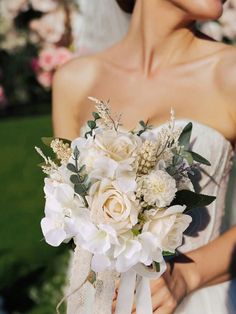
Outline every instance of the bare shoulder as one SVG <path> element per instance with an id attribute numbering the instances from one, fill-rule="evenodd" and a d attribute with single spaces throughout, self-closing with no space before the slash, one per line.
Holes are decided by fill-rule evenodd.
<path id="1" fill-rule="evenodd" d="M 79 135 L 82 122 L 81 116 L 86 110 L 87 98 L 89 95 L 90 91 L 97 80 L 99 73 L 99 62 L 96 57 L 92 56 L 90 57 L 82 57 L 76 58 L 66 64 L 59 69 L 57 71 L 54 77 L 53 84 L 52 118 L 54 134 L 57 136 L 72 139 Z"/>
<path id="2" fill-rule="evenodd" d="M 236 126 L 236 47 L 232 46 L 226 46 L 220 54 L 219 58 L 219 62 L 217 63 L 215 79 L 216 79 L 218 91 L 222 97 L 225 101 L 228 107 L 230 115 L 233 119 Z"/>
<path id="3" fill-rule="evenodd" d="M 216 74 L 218 79 L 219 87 L 224 91 L 228 93 L 230 97 L 231 93 L 235 95 L 236 97 L 236 47 L 227 45 L 220 54 L 219 59 L 219 61 L 217 65 L 217 69 Z"/>
<path id="4" fill-rule="evenodd" d="M 89 56 L 85 57 L 79 57 L 72 60 L 63 66 L 59 69 L 57 71 L 54 77 L 53 84 L 53 92 L 57 93 L 62 94 L 66 93 L 71 98 L 75 98 L 81 100 L 89 89 L 90 89 L 96 80 L 99 70 L 99 63 L 98 59 L 94 56 Z"/>

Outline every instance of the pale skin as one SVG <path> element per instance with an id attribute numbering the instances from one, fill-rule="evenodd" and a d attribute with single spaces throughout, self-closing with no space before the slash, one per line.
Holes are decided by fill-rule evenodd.
<path id="1" fill-rule="evenodd" d="M 59 70 L 54 77 L 53 88 L 53 123 L 55 136 L 72 139 L 79 135 L 81 126 L 90 118 L 94 107 L 87 97 L 92 96 L 103 100 L 111 99 L 112 111 L 122 113 L 122 125 L 127 129 L 133 129 L 139 120 L 148 120 L 153 125 L 159 125 L 169 120 L 170 108 L 174 108 L 177 118 L 183 118 L 196 120 L 217 130 L 234 145 L 236 138 L 236 90 L 235 86 L 236 78 L 236 48 L 219 43 L 201 35 L 193 29 L 192 21 L 199 20 L 217 19 L 222 13 L 222 0 L 137 0 L 128 34 L 123 40 L 112 47 L 101 53 L 73 60 Z M 214 242 L 199 250 L 190 253 L 195 263 L 182 264 L 177 262 L 173 272 L 167 271 L 162 278 L 152 283 L 152 290 L 153 312 L 160 314 L 171 314 L 184 297 L 189 293 L 205 285 L 226 280 L 229 276 L 229 267 L 231 253 L 235 244 L 235 229 L 232 230 Z M 219 262 L 218 267 L 211 268 L 212 272 L 205 271 L 201 263 L 203 255 L 205 263 L 211 265 L 211 261 L 215 261 L 209 251 L 218 256 L 224 256 L 223 262 Z"/>

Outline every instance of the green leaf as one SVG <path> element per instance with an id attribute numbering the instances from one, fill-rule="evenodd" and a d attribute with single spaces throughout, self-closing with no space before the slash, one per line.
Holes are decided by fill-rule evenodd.
<path id="1" fill-rule="evenodd" d="M 89 120 L 87 123 L 90 129 L 95 129 L 96 127 L 96 122 L 92 120 Z"/>
<path id="2" fill-rule="evenodd" d="M 86 166 L 84 165 L 83 165 L 79 168 L 78 172 L 81 173 L 83 171 L 84 171 Z"/>
<path id="3" fill-rule="evenodd" d="M 138 122 L 140 123 L 139 124 L 144 128 L 146 127 L 146 123 L 142 120 Z"/>
<path id="4" fill-rule="evenodd" d="M 166 168 L 167 173 L 171 176 L 174 176 L 176 172 L 176 170 L 175 166 L 171 166 L 173 165 L 170 166 Z"/>
<path id="5" fill-rule="evenodd" d="M 174 166 L 175 165 L 180 165 L 183 161 L 183 156 L 178 155 L 174 155 L 173 158 L 172 162 Z"/>
<path id="6" fill-rule="evenodd" d="M 99 114 L 97 112 L 93 112 L 92 114 L 95 120 L 97 120 L 101 118 Z"/>
<path id="7" fill-rule="evenodd" d="M 192 122 L 189 122 L 184 128 L 181 133 L 178 140 L 180 145 L 185 147 L 188 148 L 190 141 L 192 130 L 192 126 L 193 128 Z"/>
<path id="8" fill-rule="evenodd" d="M 41 139 L 42 141 L 45 145 L 50 147 L 51 143 L 54 139 L 53 137 L 42 137 Z"/>
<path id="9" fill-rule="evenodd" d="M 71 175 L 70 177 L 70 181 L 74 184 L 76 185 L 81 183 L 80 182 L 80 181 L 77 175 Z"/>
<path id="10" fill-rule="evenodd" d="M 202 164 L 206 165 L 211 166 L 211 163 L 206 159 L 200 155 L 195 152 L 191 151 L 186 151 L 189 152 L 192 156 L 193 160 Z"/>
<path id="11" fill-rule="evenodd" d="M 83 196 L 87 195 L 87 193 L 85 185 L 81 184 L 76 184 L 74 187 L 75 194 L 76 193 L 80 195 Z"/>
<path id="12" fill-rule="evenodd" d="M 72 172 L 75 173 L 77 173 L 78 172 L 75 165 L 71 163 L 70 163 L 68 164 L 67 165 L 67 169 Z"/>
<path id="13" fill-rule="evenodd" d="M 193 157 L 191 153 L 192 152 L 185 151 L 182 153 L 182 157 L 186 159 L 189 165 L 192 165 L 193 163 Z"/>
<path id="14" fill-rule="evenodd" d="M 155 266 L 156 272 L 160 272 L 160 263 L 159 263 L 155 261 L 154 260 L 154 264 Z"/>
<path id="15" fill-rule="evenodd" d="M 136 229 L 131 229 L 132 232 L 134 236 L 138 236 L 140 233 L 140 231 Z"/>
<path id="16" fill-rule="evenodd" d="M 175 256 L 176 254 L 176 253 L 165 251 L 163 251 L 162 254 L 164 256 Z"/>
<path id="17" fill-rule="evenodd" d="M 80 154 L 80 152 L 77 146 L 74 148 L 74 149 L 73 153 L 76 159 L 78 159 L 78 158 Z"/>
<path id="18" fill-rule="evenodd" d="M 82 176 L 81 180 L 82 178 L 81 182 L 84 183 L 86 182 L 88 178 L 88 174 L 86 174 L 83 176 Z"/>
<path id="19" fill-rule="evenodd" d="M 199 208 L 204 207 L 212 203 L 216 198 L 215 196 L 211 196 L 202 194 L 200 194 L 187 190 L 181 190 L 176 193 L 176 197 L 175 198 L 172 202 L 170 206 L 177 205 L 186 205 L 186 209 L 185 212 L 191 209 L 195 208 Z"/>

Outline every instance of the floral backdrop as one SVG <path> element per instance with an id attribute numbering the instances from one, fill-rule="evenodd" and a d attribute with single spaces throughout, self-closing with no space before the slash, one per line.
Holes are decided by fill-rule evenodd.
<path id="1" fill-rule="evenodd" d="M 21 105 L 30 105 L 36 107 L 41 106 L 45 103 L 49 104 L 50 100 L 50 92 L 53 74 L 57 68 L 75 56 L 77 48 L 77 29 L 76 27 L 79 11 L 77 0 L 1 0 L 0 34 L 0 106 L 3 110 L 8 106 L 12 107 L 11 113 L 17 112 L 17 108 Z"/>
<path id="2" fill-rule="evenodd" d="M 41 134 L 47 136 L 52 134 L 50 121 L 52 77 L 58 68 L 69 60 L 79 55 L 88 53 L 87 47 L 81 47 L 80 32 L 80 22 L 81 14 L 79 4 L 81 0 L 0 0 L 0 135 L 1 146 L 0 163 L 5 166 L 0 168 L 0 177 L 6 188 L 6 192 L 1 194 L 0 203 L 1 212 L 0 229 L 0 238 L 5 240 L 0 242 L 0 314 L 20 313 L 29 314 L 49 314 L 55 312 L 55 308 L 63 293 L 68 262 L 68 256 L 63 248 L 54 251 L 47 247 L 41 239 L 41 233 L 39 224 L 43 211 L 43 197 L 40 193 L 43 180 L 36 166 L 39 161 L 33 151 L 33 146 L 38 144 Z M 224 15 L 217 21 L 204 23 L 199 25 L 203 32 L 218 40 L 231 44 L 236 43 L 236 0 L 227 0 Z"/>
<path id="3" fill-rule="evenodd" d="M 24 112 L 35 113 L 49 110 L 50 96 L 53 75 L 56 69 L 78 54 L 79 42 L 79 0 L 0 0 L 1 9 L 0 16 L 0 114 L 17 114 L 22 107 Z M 225 5 L 225 11 L 222 17 L 217 21 L 205 23 L 199 25 L 203 32 L 218 40 L 228 43 L 232 43 L 236 42 L 236 0 L 228 0 Z"/>

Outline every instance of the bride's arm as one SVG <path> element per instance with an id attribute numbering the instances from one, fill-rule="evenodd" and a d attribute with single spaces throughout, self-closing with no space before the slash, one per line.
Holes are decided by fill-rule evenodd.
<path id="1" fill-rule="evenodd" d="M 166 273 L 158 280 L 152 281 L 151 287 L 152 289 L 152 297 L 154 313 L 166 313 L 171 314 L 186 295 L 200 288 L 225 281 L 234 277 L 236 277 L 236 226 L 235 226 L 215 240 L 200 248 L 190 252 L 183 256 L 176 258 L 173 265 L 169 265 Z"/>

